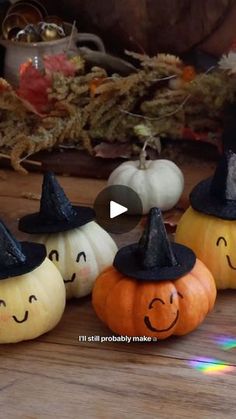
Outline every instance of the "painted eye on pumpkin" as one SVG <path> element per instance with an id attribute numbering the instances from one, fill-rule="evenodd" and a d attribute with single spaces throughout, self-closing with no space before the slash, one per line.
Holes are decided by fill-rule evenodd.
<path id="1" fill-rule="evenodd" d="M 37 301 L 37 297 L 35 295 L 31 295 L 29 298 L 29 302 L 32 303 L 33 301 Z"/>
<path id="2" fill-rule="evenodd" d="M 86 260 L 86 256 L 85 252 L 81 252 L 77 255 L 76 262 L 79 263 L 81 258 L 83 257 L 85 263 L 87 259 Z"/>
<path id="3" fill-rule="evenodd" d="M 170 297 L 170 304 L 174 303 L 173 302 L 173 297 L 177 295 L 183 299 L 184 298 L 182 294 L 179 292 L 173 292 Z"/>
<path id="4" fill-rule="evenodd" d="M 155 302 L 159 302 L 164 305 L 165 305 L 165 302 L 160 298 L 154 298 L 149 305 L 149 307 L 147 308 L 152 309 Z"/>
<path id="5" fill-rule="evenodd" d="M 55 258 L 55 259 L 58 263 L 59 259 L 59 254 L 57 250 L 53 250 L 49 253 L 48 257 L 52 262 L 54 258 Z"/>
<path id="6" fill-rule="evenodd" d="M 216 245 L 219 246 L 221 242 L 223 242 L 226 248 L 227 246 L 227 242 L 225 238 L 221 236 L 221 237 L 218 238 Z"/>
<path id="7" fill-rule="evenodd" d="M 2 306 L 6 307 L 6 304 L 4 300 L 0 300 L 0 306 Z"/>

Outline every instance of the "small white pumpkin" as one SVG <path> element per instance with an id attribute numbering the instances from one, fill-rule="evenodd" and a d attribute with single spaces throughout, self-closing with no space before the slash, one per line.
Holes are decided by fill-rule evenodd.
<path id="1" fill-rule="evenodd" d="M 59 270 L 63 278 L 65 285 L 67 298 L 78 297 L 83 297 L 91 293 L 95 281 L 98 275 L 105 269 L 112 264 L 117 251 L 117 247 L 111 236 L 94 221 L 95 213 L 91 208 L 72 205 L 61 186 L 60 186 L 53 173 L 47 172 L 44 176 L 39 212 L 22 217 L 19 222 L 19 229 L 24 232 L 30 234 L 30 240 L 44 244 L 49 258 Z"/>
<path id="2" fill-rule="evenodd" d="M 88 295 L 91 291 L 98 275 L 106 268 L 112 264 L 117 251 L 117 247 L 110 235 L 95 222 L 91 221 L 83 226 L 72 230 L 54 234 L 47 234 L 38 236 L 34 235 L 30 238 L 40 243 L 45 244 L 48 256 L 60 271 L 63 277 L 66 288 L 67 298 L 78 297 L 82 297 Z"/>
<path id="3" fill-rule="evenodd" d="M 169 210 L 175 206 L 179 200 L 183 192 L 184 186 L 184 178 L 183 174 L 176 164 L 169 160 L 159 159 L 161 160 L 146 160 L 144 155 L 141 152 L 140 161 L 129 161 L 123 163 L 113 171 L 108 180 L 108 186 L 121 185 L 126 186 L 134 190 L 139 196 L 142 202 L 143 208 L 143 214 L 149 213 L 150 209 L 154 207 L 158 207 L 163 211 Z"/>

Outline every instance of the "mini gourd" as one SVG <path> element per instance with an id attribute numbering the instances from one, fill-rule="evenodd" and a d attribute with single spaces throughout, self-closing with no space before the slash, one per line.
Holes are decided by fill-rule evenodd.
<path id="1" fill-rule="evenodd" d="M 199 259 L 203 261 L 213 274 L 218 289 L 224 289 L 229 288 L 236 289 L 236 257 L 235 253 L 236 241 L 236 154 L 229 150 L 223 155 L 216 169 L 214 176 L 199 183 L 193 190 L 190 195 L 190 206 L 182 217 L 178 225 L 176 233 L 175 241 L 190 247 L 196 254 Z"/>
<path id="2" fill-rule="evenodd" d="M 96 276 L 112 263 L 117 250 L 117 246 L 109 234 L 94 221 L 95 215 L 94 211 L 90 207 L 72 206 L 61 187 L 57 181 L 53 173 L 47 172 L 44 176 L 40 206 L 40 210 L 38 213 L 27 215 L 20 219 L 19 224 L 19 229 L 24 232 L 32 235 L 31 239 L 37 242 L 45 244 L 49 258 L 61 272 L 66 288 L 67 298 L 76 297 L 83 297 L 91 292 Z"/>
<path id="3" fill-rule="evenodd" d="M 158 207 L 163 211 L 169 210 L 175 206 L 179 200 L 183 192 L 184 186 L 184 177 L 181 171 L 176 164 L 169 160 L 164 159 L 154 160 L 147 160 L 145 148 L 149 141 L 147 140 L 140 154 L 140 159 L 137 161 L 128 161 L 123 163 L 112 172 L 108 180 L 108 186 L 120 185 L 129 187 L 137 193 L 142 202 L 143 210 L 143 214 L 148 214 L 151 208 Z"/>
<path id="4" fill-rule="evenodd" d="M 184 246 L 170 243 L 163 223 L 160 209 L 153 208 L 150 212 L 146 229 L 139 243 L 122 248 L 116 255 L 113 266 L 104 271 L 96 280 L 92 295 L 92 303 L 97 316 L 115 333 L 121 335 L 154 337 L 158 339 L 165 339 L 172 335 L 185 335 L 198 327 L 213 308 L 216 296 L 216 289 L 213 276 L 201 261 L 197 259 L 192 251 Z"/>
<path id="5" fill-rule="evenodd" d="M 60 320 L 65 308 L 66 296 L 63 280 L 60 273 L 54 265 L 46 256 L 46 250 L 44 245 L 27 242 L 18 242 L 7 229 L 1 221 L 0 223 L 0 343 L 13 343 L 36 338 L 54 328 Z"/>

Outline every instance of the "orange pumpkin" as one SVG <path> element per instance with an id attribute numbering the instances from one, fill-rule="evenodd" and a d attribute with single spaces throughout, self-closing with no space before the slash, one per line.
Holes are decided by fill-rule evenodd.
<path id="1" fill-rule="evenodd" d="M 128 246 L 120 250 L 115 258 L 114 265 L 103 272 L 97 279 L 93 290 L 92 299 L 93 306 L 98 317 L 114 332 L 120 335 L 154 337 L 160 339 L 164 339 L 172 335 L 184 335 L 192 331 L 199 326 L 209 312 L 213 308 L 216 296 L 216 289 L 213 276 L 201 261 L 197 260 L 191 250 L 183 246 L 170 243 L 167 237 L 160 211 L 153 208 L 150 213 L 147 227 L 139 244 Z"/>

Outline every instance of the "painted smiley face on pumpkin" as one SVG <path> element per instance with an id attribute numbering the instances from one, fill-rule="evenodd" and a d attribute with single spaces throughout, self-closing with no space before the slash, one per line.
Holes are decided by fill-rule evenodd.
<path id="1" fill-rule="evenodd" d="M 114 332 L 121 335 L 134 336 L 149 336 L 162 340 L 174 335 L 184 335 L 192 331 L 199 326 L 214 305 L 216 294 L 216 289 L 214 280 L 211 274 L 201 261 L 197 260 L 194 268 L 190 273 L 174 281 L 145 282 L 139 282 L 120 273 L 113 267 L 109 268 L 98 277 L 95 284 L 92 295 L 92 304 L 98 317 Z"/>
<path id="2" fill-rule="evenodd" d="M 0 280 L 0 343 L 13 343 L 35 338 L 55 327 L 59 321 L 64 311 L 65 305 L 65 289 L 62 277 L 51 261 L 47 257 L 42 264 L 31 272 L 18 276 L 8 278 Z"/>
<path id="3" fill-rule="evenodd" d="M 148 329 L 152 332 L 169 332 L 177 323 L 179 319 L 179 308 L 174 307 L 174 311 L 172 311 L 170 306 L 173 306 L 174 300 L 176 296 L 178 296 L 183 299 L 183 295 L 180 292 L 176 291 L 170 294 L 169 301 L 164 301 L 163 299 L 156 297 L 151 301 L 148 307 L 150 311 L 149 315 L 144 317 L 144 322 Z M 171 323 L 166 324 L 166 327 L 160 329 L 156 324 L 158 322 L 158 318 L 160 314 L 160 311 L 166 311 L 166 318 L 173 317 Z"/>
<path id="4" fill-rule="evenodd" d="M 32 240 L 42 243 L 46 246 L 48 257 L 60 271 L 65 283 L 67 298 L 76 297 L 82 297 L 88 295 L 91 291 L 95 280 L 99 273 L 109 266 L 113 261 L 117 248 L 116 244 L 106 231 L 101 228 L 96 222 L 90 222 L 81 227 L 66 231 L 61 233 L 51 234 L 47 234 L 40 236 L 33 235 Z"/>
<path id="5" fill-rule="evenodd" d="M 226 248 L 228 247 L 228 245 L 227 241 L 225 237 L 221 236 L 222 237 L 219 237 L 216 243 L 216 247 L 217 245 L 218 247 L 222 245 L 223 246 Z M 236 270 L 236 265 L 235 267 L 232 263 L 231 256 L 228 254 L 224 255 L 226 256 L 226 260 L 228 265 L 231 269 Z M 228 250 L 227 248 L 226 251 Z"/>
<path id="6" fill-rule="evenodd" d="M 226 220 L 208 215 L 195 211 L 191 206 L 182 217 L 177 228 L 176 236 L 175 238 L 177 243 L 180 243 L 191 248 L 197 256 L 208 268 L 212 273 L 215 279 L 216 285 L 218 289 L 236 288 L 236 220 Z"/>
<path id="7" fill-rule="evenodd" d="M 64 279 L 64 283 L 67 284 L 73 283 L 76 279 L 78 274 L 79 278 L 80 277 L 85 274 L 86 275 L 90 274 L 89 273 L 89 267 L 80 268 L 82 267 L 78 268 L 76 272 L 73 272 L 73 273 L 70 278 L 71 279 Z M 54 262 L 58 262 L 59 264 L 59 252 L 56 250 L 51 250 L 48 256 L 51 261 Z M 79 252 L 76 258 L 76 263 L 80 264 L 78 263 L 83 260 L 85 263 L 87 260 L 85 252 L 81 251 L 83 252 Z"/>
<path id="8" fill-rule="evenodd" d="M 2 313 L 0 315 L 0 319 L 10 319 L 11 316 L 12 318 L 12 320 L 17 323 L 20 324 L 25 323 L 29 318 L 29 309 L 27 309 L 26 311 L 25 309 L 24 315 L 20 317 L 15 316 L 17 315 L 8 316 L 4 315 L 4 311 L 2 309 Z M 38 301 L 37 297 L 34 295 L 30 295 L 28 299 L 28 301 L 31 305 L 34 302 Z M 2 307 L 7 308 L 7 304 L 5 300 L 1 299 L 0 300 L 0 310 Z"/>

